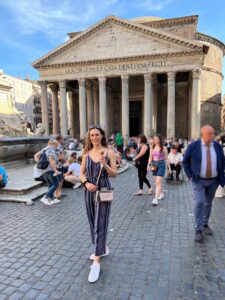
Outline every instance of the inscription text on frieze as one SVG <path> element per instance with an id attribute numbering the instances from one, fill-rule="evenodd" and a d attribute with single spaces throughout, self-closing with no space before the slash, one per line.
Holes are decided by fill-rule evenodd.
<path id="1" fill-rule="evenodd" d="M 104 72 L 104 73 L 116 71 L 127 71 L 131 70 L 144 71 L 150 71 L 152 67 L 153 68 L 168 66 L 166 61 L 150 61 L 148 62 L 126 63 L 122 64 L 112 65 L 108 65 L 90 66 L 80 67 L 68 69 L 65 70 L 65 74 L 72 75 L 72 74 L 85 73 L 93 73 Z"/>

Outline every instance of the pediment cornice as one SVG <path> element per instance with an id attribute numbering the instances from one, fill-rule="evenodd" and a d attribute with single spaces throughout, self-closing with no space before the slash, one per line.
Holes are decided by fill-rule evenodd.
<path id="1" fill-rule="evenodd" d="M 171 57 L 171 58 L 176 57 L 182 57 L 198 55 L 202 55 L 202 50 L 196 50 L 192 51 L 188 51 L 169 53 L 158 54 L 146 55 L 136 56 L 128 57 L 130 56 L 118 58 L 100 59 L 91 60 L 68 63 L 48 64 L 43 65 L 37 68 L 40 69 L 46 69 L 55 68 L 68 67 L 75 66 L 94 65 L 110 63 L 116 63 L 129 61 L 130 62 L 135 61 L 146 60 L 150 60 L 163 59 Z"/>
<path id="2" fill-rule="evenodd" d="M 194 39 L 200 41 L 207 42 L 211 44 L 215 45 L 221 49 L 222 50 L 224 55 L 225 55 L 225 47 L 224 43 L 215 38 L 205 34 L 198 32 L 196 32 L 194 36 Z"/>
<path id="3" fill-rule="evenodd" d="M 192 16 L 188 16 L 176 18 L 166 19 L 159 20 L 148 22 L 147 22 L 140 23 L 154 28 L 168 27 L 171 27 L 179 25 L 194 24 L 197 28 L 198 19 L 198 15 L 194 15 Z"/>
<path id="4" fill-rule="evenodd" d="M 140 24 L 123 19 L 121 19 L 115 16 L 109 16 L 86 30 L 80 33 L 79 33 L 68 41 L 63 44 L 47 54 L 39 59 L 33 62 L 33 67 L 38 68 L 43 67 L 43 65 L 47 63 L 58 55 L 69 49 L 85 39 L 89 38 L 89 37 L 103 28 L 111 24 L 116 24 L 128 29 L 131 29 L 137 32 L 143 33 L 152 37 L 160 39 L 185 47 L 190 51 L 203 51 L 203 44 L 196 41 L 192 41 L 184 38 L 179 37 L 175 35 Z"/>

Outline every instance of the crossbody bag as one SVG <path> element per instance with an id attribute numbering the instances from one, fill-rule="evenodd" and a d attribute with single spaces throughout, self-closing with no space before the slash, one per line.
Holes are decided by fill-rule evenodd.
<path id="1" fill-rule="evenodd" d="M 104 188 L 100 188 L 102 189 L 96 191 L 96 195 L 95 199 L 96 203 L 107 202 L 112 202 L 113 200 L 113 190 L 108 190 L 105 186 Z M 102 164 L 101 166 L 97 180 L 96 185 L 98 186 L 99 181 L 103 168 Z"/>

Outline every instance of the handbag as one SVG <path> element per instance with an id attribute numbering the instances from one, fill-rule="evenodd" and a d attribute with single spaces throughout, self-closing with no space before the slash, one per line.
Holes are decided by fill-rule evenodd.
<path id="1" fill-rule="evenodd" d="M 158 168 L 158 166 L 152 163 L 151 168 L 152 173 L 153 172 L 157 172 Z"/>
<path id="2" fill-rule="evenodd" d="M 107 202 L 112 202 L 113 200 L 113 190 L 109 190 L 105 187 L 103 188 L 99 189 L 101 190 L 96 191 L 96 194 L 95 199 L 96 203 Z M 103 167 L 102 164 L 100 170 L 97 180 L 96 185 L 98 186 L 99 181 L 102 171 Z"/>

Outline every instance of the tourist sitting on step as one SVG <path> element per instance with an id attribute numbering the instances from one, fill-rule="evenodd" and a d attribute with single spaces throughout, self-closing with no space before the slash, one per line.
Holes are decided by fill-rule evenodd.
<path id="1" fill-rule="evenodd" d="M 183 156 L 180 152 L 179 153 L 177 148 L 174 144 L 171 148 L 171 150 L 168 156 L 168 159 L 170 166 L 169 179 L 171 180 L 175 179 L 173 177 L 173 171 L 176 171 L 176 180 L 179 181 L 179 177 L 181 170 L 181 164 L 183 160 Z"/>
<path id="2" fill-rule="evenodd" d="M 8 180 L 8 176 L 4 167 L 2 166 L 0 166 L 0 188 L 2 188 L 6 186 Z"/>
<path id="3" fill-rule="evenodd" d="M 74 162 L 74 160 L 73 158 L 69 158 L 68 161 L 69 166 L 68 170 L 64 175 L 64 180 L 67 182 L 71 183 L 73 186 L 73 188 L 77 188 L 81 186 L 80 175 L 80 164 L 78 162 Z"/>

